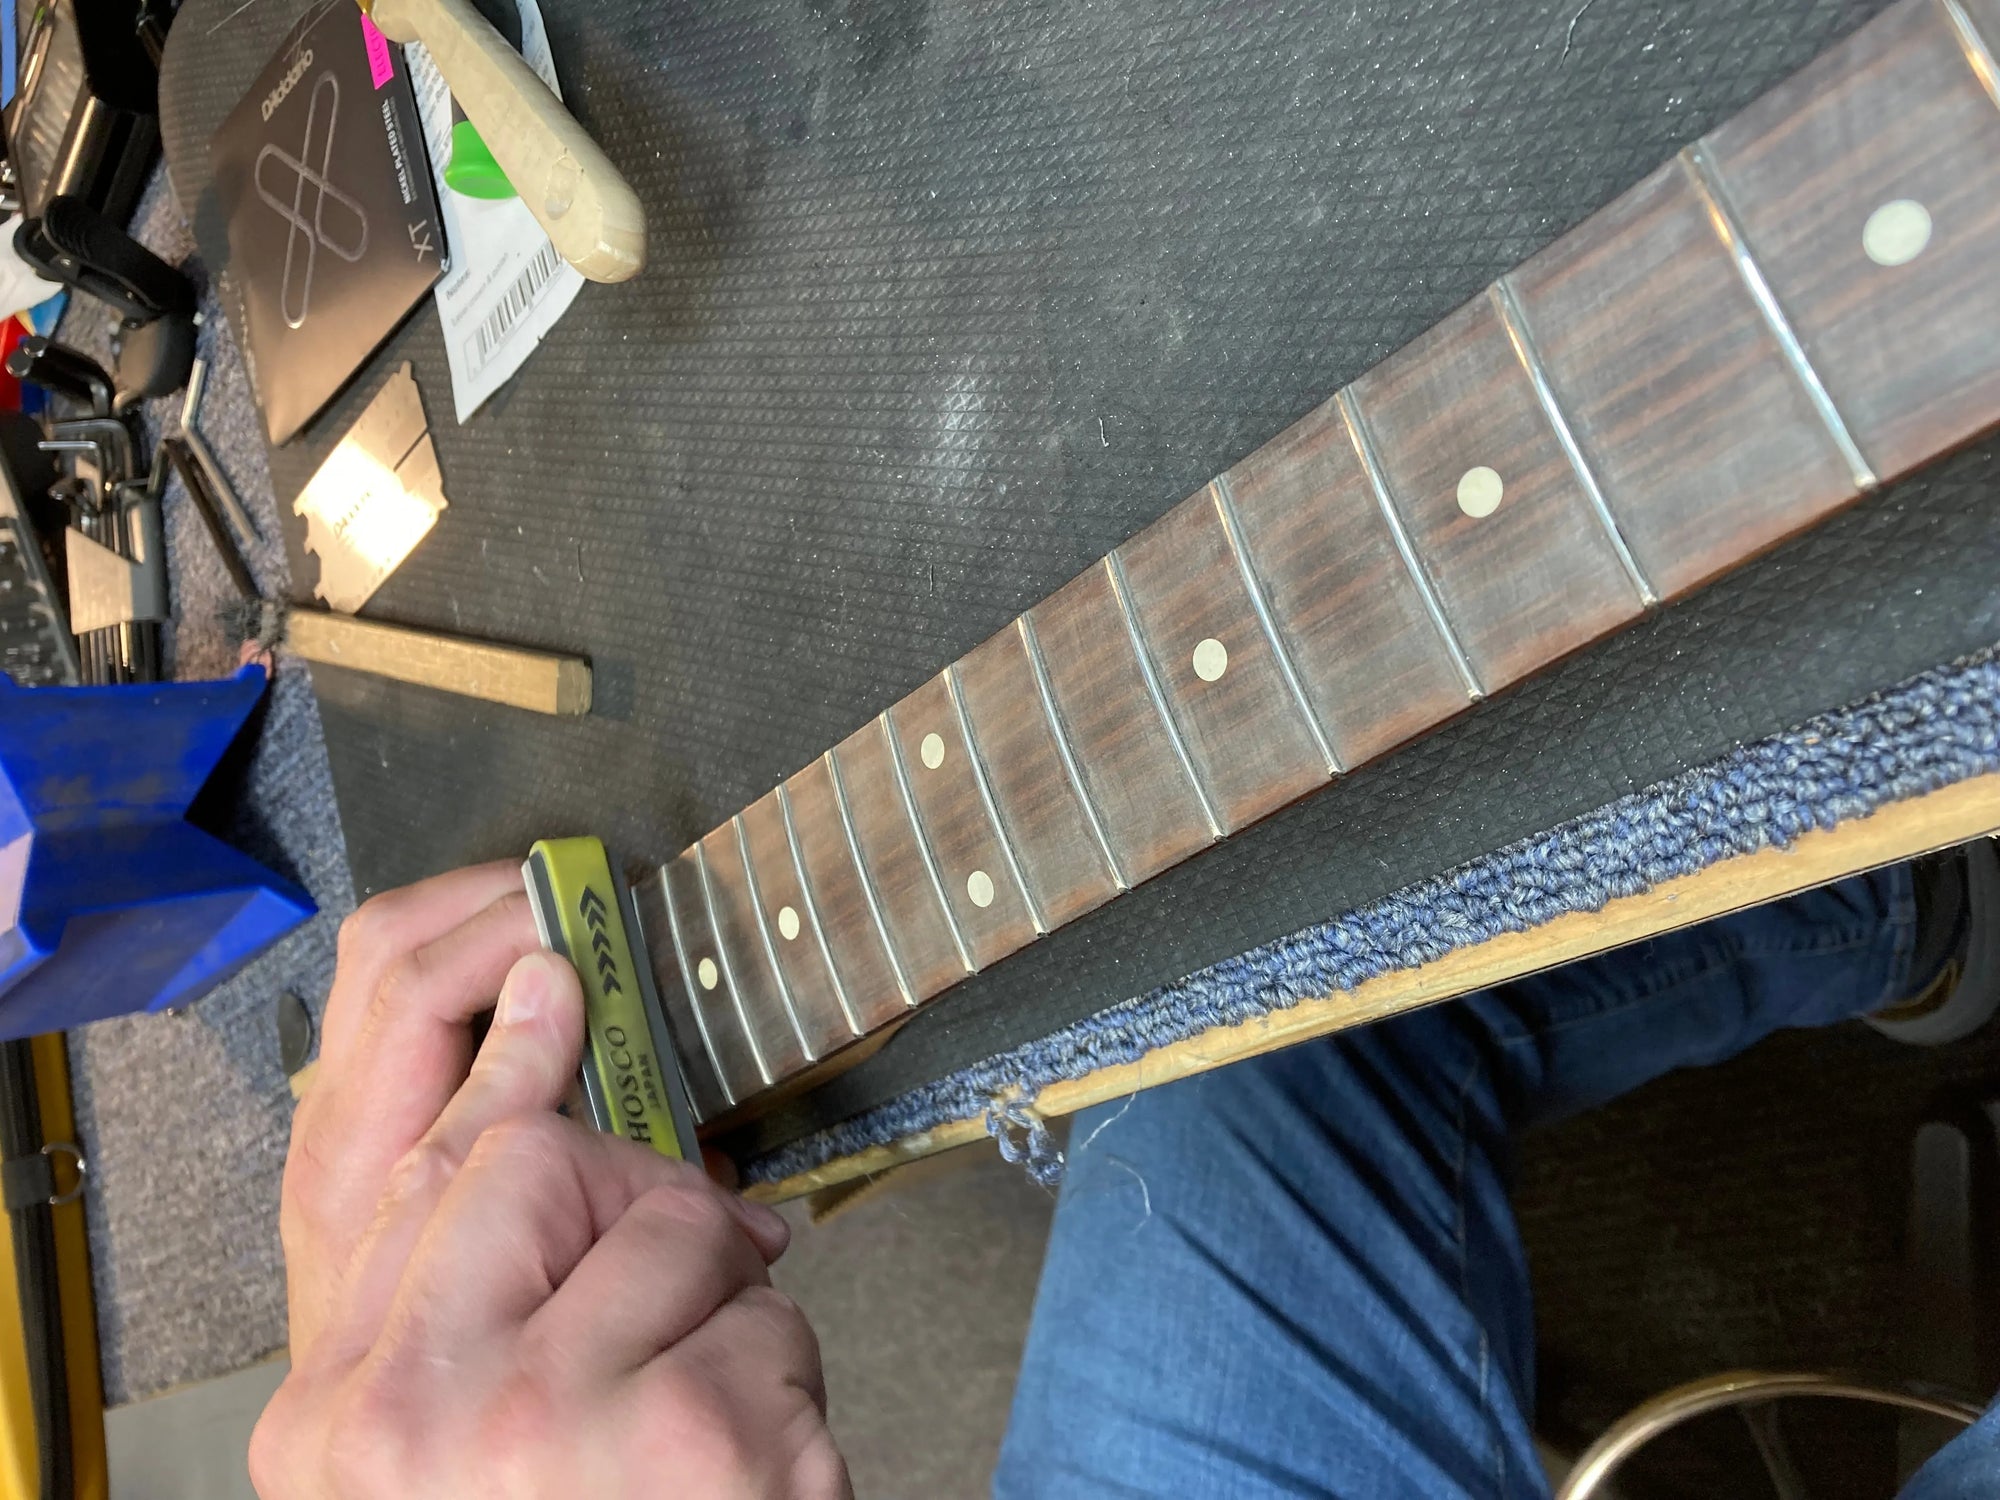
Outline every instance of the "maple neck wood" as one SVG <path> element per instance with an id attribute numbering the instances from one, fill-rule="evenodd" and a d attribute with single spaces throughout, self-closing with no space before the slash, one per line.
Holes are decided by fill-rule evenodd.
<path id="1" fill-rule="evenodd" d="M 1162 517 L 1089 570 L 637 885 L 635 905 L 699 1115 L 711 1120 L 799 1077 L 980 969 L 1222 838 L 1746 560 L 2000 422 L 2000 0 L 1903 0 Z"/>

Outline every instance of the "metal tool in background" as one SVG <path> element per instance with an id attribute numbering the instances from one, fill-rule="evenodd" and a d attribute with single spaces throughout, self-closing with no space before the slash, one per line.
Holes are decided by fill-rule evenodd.
<path id="1" fill-rule="evenodd" d="M 422 399 L 409 363 L 405 361 L 386 381 L 293 502 L 293 512 L 306 519 L 305 549 L 319 560 L 319 576 L 313 592 L 334 610 L 355 614 L 430 531 L 448 505 Z"/>
<path id="2" fill-rule="evenodd" d="M 625 1136 L 666 1156 L 698 1162 L 700 1158 L 691 1107 L 648 966 L 638 961 L 628 935 L 633 930 L 628 892 L 612 871 L 602 842 L 588 837 L 541 841 L 535 844 L 522 871 L 543 945 L 571 961 L 584 991 L 587 1035 L 580 1085 L 589 1121 L 596 1129 Z"/>
<path id="3" fill-rule="evenodd" d="M 49 420 L 40 448 L 57 456 L 66 469 L 50 492 L 70 510 L 71 522 L 64 535 L 68 583 L 68 628 L 76 637 L 80 680 L 98 684 L 159 681 L 162 669 L 159 627 L 169 616 L 164 536 L 158 491 L 149 467 L 141 465 L 139 440 L 125 418 L 114 413 L 116 402 L 111 376 L 85 354 L 43 338 L 32 336 L 9 353 L 6 369 L 15 377 L 61 394 L 88 408 L 88 415 Z"/>
<path id="4" fill-rule="evenodd" d="M 148 43 L 161 27 L 157 8 L 124 0 L 46 0 L 36 6 L 21 48 L 16 93 L 1 116 L 6 138 L 5 194 L 26 218 L 40 218 L 51 200 L 62 195 L 81 198 L 114 223 L 130 222 L 158 154 L 157 67 Z"/>
<path id="5" fill-rule="evenodd" d="M 70 632 L 60 598 L 43 557 L 37 532 L 30 520 L 10 466 L 0 465 L 5 471 L 0 490 L 0 670 L 23 686 L 67 685 L 80 681 L 81 671 L 76 642 Z"/>
<path id="6" fill-rule="evenodd" d="M 259 535 L 253 521 L 225 471 L 216 458 L 198 424 L 199 413 L 206 390 L 208 368 L 206 360 L 194 358 L 189 370 L 180 418 L 180 438 L 206 477 L 210 492 L 240 539 L 253 542 Z"/>

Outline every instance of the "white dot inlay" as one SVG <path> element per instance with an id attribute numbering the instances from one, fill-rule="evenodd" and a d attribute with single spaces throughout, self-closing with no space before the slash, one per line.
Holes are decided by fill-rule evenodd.
<path id="1" fill-rule="evenodd" d="M 1480 465 L 1468 469 L 1459 480 L 1456 493 L 1458 504 L 1463 513 L 1472 518 L 1483 518 L 1494 513 L 1501 501 L 1504 491 L 1503 479 L 1494 468 Z"/>
<path id="2" fill-rule="evenodd" d="M 945 747 L 944 742 L 939 734 L 932 732 L 926 734 L 920 745 L 920 754 L 923 764 L 930 769 L 937 769 L 942 765 L 945 755 Z"/>
<path id="3" fill-rule="evenodd" d="M 1192 656 L 1192 666 L 1197 676 L 1203 681 L 1212 682 L 1220 679 L 1225 673 L 1228 663 L 1228 655 L 1225 645 L 1215 638 L 1205 638 L 1197 644 Z"/>
<path id="4" fill-rule="evenodd" d="M 780 934 L 787 942 L 796 939 L 801 929 L 799 916 L 796 910 L 789 905 L 784 905 L 777 914 L 777 923 Z"/>
<path id="5" fill-rule="evenodd" d="M 714 991 L 719 981 L 719 973 L 716 963 L 712 958 L 704 957 L 699 962 L 697 968 L 697 976 L 702 987 L 706 990 Z"/>
<path id="6" fill-rule="evenodd" d="M 1902 266 L 1913 260 L 1926 248 L 1932 233 L 1932 219 L 1924 205 L 1912 199 L 1898 199 L 1884 203 L 1871 213 L 1863 228 L 1862 247 L 1872 261 L 1886 267 Z"/>
<path id="7" fill-rule="evenodd" d="M 984 870 L 973 870 L 967 880 L 967 894 L 975 906 L 982 908 L 990 907 L 995 898 L 995 887 L 992 879 Z"/>

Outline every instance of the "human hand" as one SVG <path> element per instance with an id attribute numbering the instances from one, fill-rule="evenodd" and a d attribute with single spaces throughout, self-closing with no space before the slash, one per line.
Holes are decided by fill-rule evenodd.
<path id="1" fill-rule="evenodd" d="M 517 867 L 498 865 L 457 872 L 371 901 L 344 926 L 314 1084 L 296 1116 L 280 1221 L 289 1274 L 293 1369 L 261 1419 L 251 1445 L 251 1474 L 264 1500 L 345 1500 L 388 1495 L 554 1495 L 592 1484 L 618 1496 L 648 1490 L 704 1496 L 835 1497 L 849 1494 L 844 1467 L 826 1429 L 817 1344 L 801 1313 L 767 1279 L 789 1233 L 777 1214 L 724 1193 L 699 1170 L 554 1115 L 577 1070 L 584 1030 L 581 992 L 570 966 L 539 948 Z M 471 1020 L 500 996 L 492 1031 L 473 1058 Z"/>

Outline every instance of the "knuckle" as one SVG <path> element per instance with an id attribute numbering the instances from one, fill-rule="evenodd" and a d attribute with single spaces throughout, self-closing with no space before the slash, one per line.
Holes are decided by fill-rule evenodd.
<path id="1" fill-rule="evenodd" d="M 794 1460 L 786 1492 L 792 1500 L 847 1500 L 852 1494 L 851 1482 L 844 1460 L 824 1422 L 815 1422 L 805 1444 Z"/>
<path id="2" fill-rule="evenodd" d="M 468 1170 L 501 1170 L 546 1173 L 558 1159 L 565 1145 L 565 1125 L 559 1116 L 536 1112 L 509 1116 L 493 1123 L 482 1131 L 468 1153 L 466 1164 Z"/>
<path id="3" fill-rule="evenodd" d="M 740 1234 L 733 1216 L 718 1194 L 700 1184 L 678 1182 L 649 1188 L 633 1201 L 627 1214 L 637 1218 L 642 1228 L 666 1238 L 686 1238 L 692 1236 L 709 1243 L 728 1242 Z"/>
<path id="4" fill-rule="evenodd" d="M 574 1445 L 576 1426 L 568 1418 L 568 1406 L 558 1395 L 551 1375 L 524 1363 L 499 1382 L 478 1423 L 481 1451 L 493 1465 L 496 1479 L 511 1478 L 526 1480 L 540 1460 Z M 497 1486 L 501 1493 L 516 1492 L 504 1481 Z"/>
<path id="5" fill-rule="evenodd" d="M 337 959 L 343 962 L 378 951 L 392 941 L 400 923 L 400 907 L 399 892 L 389 892 L 369 898 L 343 919 L 337 932 L 336 945 Z"/>
<path id="6" fill-rule="evenodd" d="M 739 1455 L 738 1415 L 717 1383 L 701 1369 L 671 1363 L 660 1375 L 654 1394 L 659 1420 L 652 1429 L 667 1439 L 672 1450 L 698 1461 L 701 1467 L 722 1467 Z"/>
<path id="7" fill-rule="evenodd" d="M 367 1361 L 347 1378 L 330 1404 L 326 1450 L 321 1458 L 333 1493 L 363 1495 L 391 1493 L 415 1469 L 414 1458 L 422 1420 L 412 1393 L 397 1372 L 377 1358 Z"/>
<path id="8" fill-rule="evenodd" d="M 299 1416 L 296 1379 L 288 1377 L 271 1399 L 253 1428 L 248 1449 L 248 1468 L 253 1485 L 259 1495 L 276 1498 L 284 1494 L 287 1477 L 300 1471 L 302 1466 L 294 1460 L 298 1449 Z"/>
<path id="9" fill-rule="evenodd" d="M 456 1165 L 446 1147 L 434 1137 L 427 1135 L 418 1140 L 392 1167 L 385 1186 L 384 1201 L 394 1203 L 434 1198 L 440 1195 L 455 1173 Z"/>

